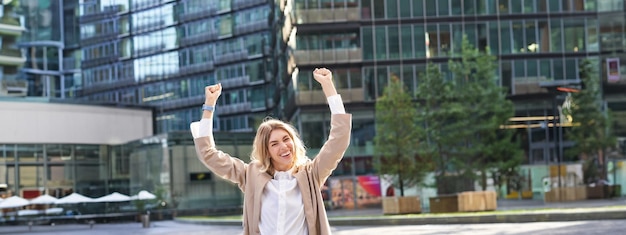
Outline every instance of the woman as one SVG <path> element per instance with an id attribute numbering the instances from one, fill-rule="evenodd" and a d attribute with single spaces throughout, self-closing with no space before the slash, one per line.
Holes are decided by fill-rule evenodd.
<path id="1" fill-rule="evenodd" d="M 350 142 L 351 122 L 351 114 L 346 114 L 342 101 L 333 84 L 331 71 L 325 68 L 314 70 L 313 74 L 316 81 L 320 83 L 329 103 L 331 111 L 331 127 L 329 137 L 316 157 L 311 160 L 305 154 L 305 147 L 294 127 L 284 122 L 273 119 L 267 119 L 258 128 L 253 144 L 250 163 L 246 163 L 217 149 L 212 135 L 212 120 L 216 102 L 222 91 L 221 84 L 205 87 L 206 98 L 201 121 L 192 123 L 191 127 L 197 154 L 201 162 L 215 174 L 238 185 L 244 194 L 243 220 L 244 234 L 330 234 L 330 228 L 321 193 L 324 183 L 341 160 Z"/>

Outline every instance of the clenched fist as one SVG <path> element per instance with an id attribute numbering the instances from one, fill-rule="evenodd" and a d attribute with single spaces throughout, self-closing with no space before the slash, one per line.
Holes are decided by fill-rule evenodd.
<path id="1" fill-rule="evenodd" d="M 221 83 L 218 83 L 218 84 L 207 86 L 205 88 L 205 104 L 211 106 L 215 106 L 217 101 L 217 100 L 221 94 L 222 88 Z"/>
<path id="2" fill-rule="evenodd" d="M 326 68 L 317 68 L 313 71 L 314 79 L 317 81 L 321 84 L 323 85 L 329 82 L 333 83 L 332 82 L 332 72 Z"/>
<path id="3" fill-rule="evenodd" d="M 332 80 L 333 78 L 332 73 L 329 69 L 325 68 L 318 68 L 313 71 L 314 80 L 315 79 L 322 87 L 323 91 L 327 98 L 328 97 L 337 94 L 337 93 Z"/>

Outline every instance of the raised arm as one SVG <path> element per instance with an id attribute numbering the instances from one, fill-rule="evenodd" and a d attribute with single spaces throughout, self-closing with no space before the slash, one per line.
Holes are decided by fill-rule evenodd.
<path id="1" fill-rule="evenodd" d="M 245 186 L 245 177 L 247 165 L 242 160 L 233 157 L 221 151 L 217 150 L 214 140 L 212 124 L 213 124 L 213 114 L 216 108 L 215 106 L 222 90 L 221 84 L 218 84 L 205 87 L 205 102 L 203 106 L 202 120 L 191 124 L 192 133 L 194 137 L 195 148 L 199 159 L 205 166 L 218 176 L 237 184 L 243 192 Z"/>
<path id="2" fill-rule="evenodd" d="M 322 87 L 324 93 L 328 100 L 329 106 L 331 110 L 331 127 L 328 139 L 322 147 L 318 155 L 315 157 L 313 166 L 317 174 L 320 178 L 319 182 L 323 184 L 327 178 L 337 166 L 341 160 L 350 142 L 351 124 L 351 114 L 346 114 L 344 106 L 341 97 L 337 92 L 333 82 L 333 77 L 331 71 L 325 68 L 320 68 L 313 71 L 314 79 L 319 82 Z"/>

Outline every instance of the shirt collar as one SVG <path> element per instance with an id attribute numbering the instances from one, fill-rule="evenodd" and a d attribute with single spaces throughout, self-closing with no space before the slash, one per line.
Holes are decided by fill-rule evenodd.
<path id="1" fill-rule="evenodd" d="M 278 180 L 287 179 L 292 179 L 294 178 L 293 173 L 293 169 L 291 169 L 287 171 L 275 171 L 274 175 L 274 179 Z"/>

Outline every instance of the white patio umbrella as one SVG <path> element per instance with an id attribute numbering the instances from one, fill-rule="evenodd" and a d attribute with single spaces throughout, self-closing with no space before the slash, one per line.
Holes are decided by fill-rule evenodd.
<path id="1" fill-rule="evenodd" d="M 94 202 L 119 202 L 130 201 L 132 200 L 131 197 L 117 192 L 115 192 L 108 195 L 107 195 L 94 199 Z"/>
<path id="2" fill-rule="evenodd" d="M 153 194 L 145 190 L 142 190 L 136 195 L 131 196 L 132 200 L 147 200 L 156 199 L 156 196 Z"/>
<path id="3" fill-rule="evenodd" d="M 75 204 L 80 203 L 93 202 L 94 200 L 93 198 L 87 197 L 77 193 L 73 193 L 69 195 L 59 199 L 54 203 L 57 204 Z"/>
<path id="4" fill-rule="evenodd" d="M 58 199 L 49 195 L 45 194 L 43 194 L 36 198 L 30 200 L 30 203 L 33 204 L 54 204 Z"/>
<path id="5" fill-rule="evenodd" d="M 30 202 L 26 199 L 22 198 L 18 196 L 14 196 L 7 198 L 1 202 L 0 203 L 0 208 L 15 208 L 25 206 L 30 204 Z"/>

